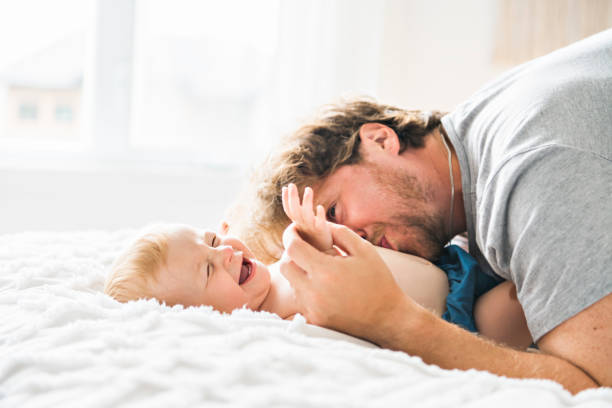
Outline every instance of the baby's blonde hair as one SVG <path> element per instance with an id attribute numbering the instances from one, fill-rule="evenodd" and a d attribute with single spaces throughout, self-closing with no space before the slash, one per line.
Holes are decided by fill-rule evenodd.
<path id="1" fill-rule="evenodd" d="M 111 272 L 105 283 L 104 292 L 120 302 L 126 302 L 143 298 L 154 298 L 153 287 L 160 269 L 167 261 L 168 235 L 159 227 L 150 227 L 119 256 L 112 266 Z"/>

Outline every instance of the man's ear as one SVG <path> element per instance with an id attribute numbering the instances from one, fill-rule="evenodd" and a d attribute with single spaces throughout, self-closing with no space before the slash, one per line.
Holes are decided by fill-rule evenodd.
<path id="1" fill-rule="evenodd" d="M 400 143 L 397 135 L 395 131 L 389 127 L 383 124 L 372 122 L 374 123 L 366 123 L 361 126 L 359 133 L 362 144 L 366 152 L 383 152 L 395 155 L 399 154 L 400 148 Z"/>
<path id="2" fill-rule="evenodd" d="M 229 225 L 226 221 L 222 221 L 219 225 L 217 231 L 219 234 L 223 235 L 227 235 L 229 231 Z"/>

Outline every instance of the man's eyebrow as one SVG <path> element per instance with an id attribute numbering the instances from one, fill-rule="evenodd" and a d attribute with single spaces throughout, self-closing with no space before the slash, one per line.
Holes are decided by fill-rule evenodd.
<path id="1" fill-rule="evenodd" d="M 338 204 L 338 196 L 333 196 L 327 195 L 329 196 L 323 197 L 323 200 L 319 200 L 315 201 L 316 206 L 317 205 L 323 205 L 326 216 L 329 211 L 329 209 L 332 204 Z M 316 208 L 315 206 L 315 210 L 316 212 Z"/>
<path id="2" fill-rule="evenodd" d="M 328 204 L 333 201 L 329 199 L 329 194 L 325 195 L 323 195 L 319 193 L 317 193 L 317 191 L 313 189 L 314 193 L 314 204 L 316 205 L 320 205 L 324 206 L 327 211 Z"/>

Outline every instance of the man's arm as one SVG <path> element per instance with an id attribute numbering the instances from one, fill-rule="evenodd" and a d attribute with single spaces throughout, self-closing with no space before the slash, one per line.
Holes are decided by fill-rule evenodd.
<path id="1" fill-rule="evenodd" d="M 602 385 L 612 385 L 608 371 L 612 361 L 610 357 L 610 341 L 602 337 L 589 339 L 587 333 L 588 321 L 599 312 L 587 309 L 565 323 L 574 321 L 583 331 L 562 331 L 561 326 L 548 333 L 538 344 L 540 353 L 532 353 L 504 347 L 468 332 L 457 326 L 437 318 L 426 311 L 414 311 L 411 305 L 402 305 L 390 312 L 386 320 L 398 324 L 389 324 L 381 334 L 378 344 L 384 347 L 419 355 L 425 362 L 449 369 L 473 369 L 485 370 L 498 375 L 517 378 L 533 378 L 550 379 L 559 383 L 572 393 Z M 607 301 L 607 316 L 611 315 L 612 311 L 609 296 L 593 306 L 604 308 Z M 605 314 L 598 314 L 599 326 L 602 326 Z M 412 313 L 412 319 L 402 319 L 402 314 Z"/>
<path id="2" fill-rule="evenodd" d="M 448 369 L 478 369 L 513 378 L 542 378 L 557 381 L 573 393 L 600 385 L 612 386 L 612 379 L 608 368 L 612 366 L 611 346 L 612 342 L 612 297 L 608 296 L 548 333 L 539 343 L 541 353 L 529 353 L 503 347 L 472 334 L 435 316 L 405 296 L 372 246 L 346 227 L 334 226 L 332 230 L 334 242 L 347 253 L 347 257 L 334 257 L 318 252 L 299 237 L 294 227 L 290 225 L 283 238 L 286 251 L 281 263 L 281 271 L 294 288 L 297 298 L 304 307 L 305 318 L 311 323 L 331 328 L 370 340 L 383 347 L 418 355 L 426 362 Z"/>

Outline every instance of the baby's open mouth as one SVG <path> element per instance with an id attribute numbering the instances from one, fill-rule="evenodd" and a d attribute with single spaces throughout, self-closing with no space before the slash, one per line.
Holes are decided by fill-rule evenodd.
<path id="1" fill-rule="evenodd" d="M 241 285 L 251 276 L 253 269 L 253 265 L 251 261 L 246 258 L 243 258 L 240 273 L 239 281 L 239 285 Z"/>

